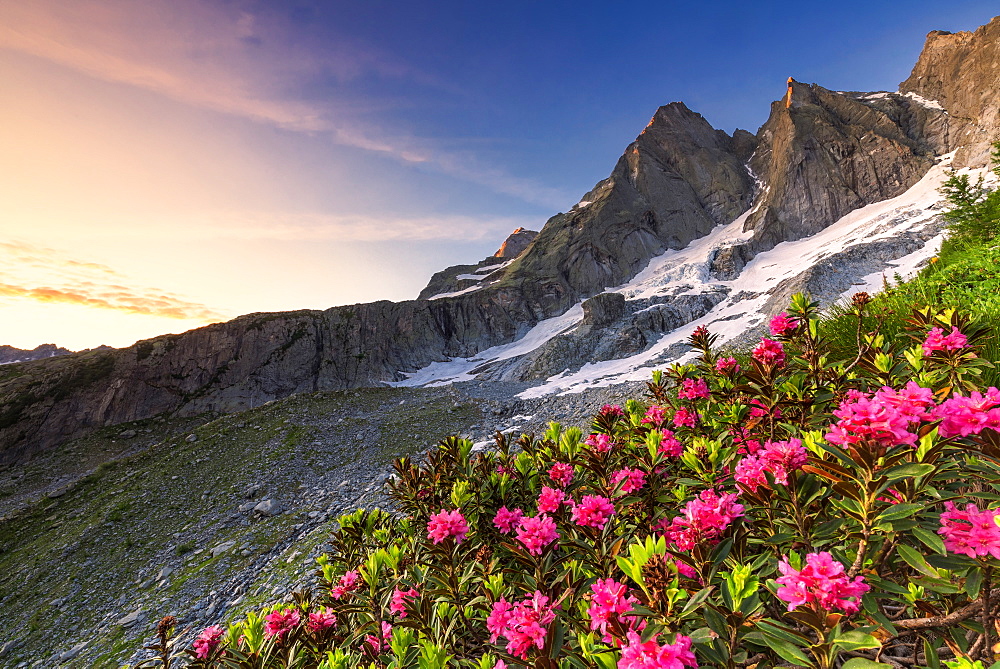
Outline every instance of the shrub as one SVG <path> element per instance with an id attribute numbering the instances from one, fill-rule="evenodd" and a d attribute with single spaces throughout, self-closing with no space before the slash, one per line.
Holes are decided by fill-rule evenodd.
<path id="1" fill-rule="evenodd" d="M 990 364 L 978 355 L 989 334 L 954 312 L 917 311 L 907 321 L 905 342 L 858 329 L 858 348 L 849 357 L 834 357 L 815 303 L 797 295 L 774 336 L 739 366 L 711 350 L 715 337 L 701 327 L 690 338 L 701 354 L 697 363 L 654 374 L 647 401 L 604 407 L 594 418 L 590 434 L 553 424 L 542 438 L 498 436 L 496 450 L 473 455 L 469 440 L 445 438 L 421 465 L 400 459 L 390 493 L 396 511 L 362 510 L 342 517 L 328 556 L 320 557 L 321 592 L 297 593 L 293 602 L 247 613 L 240 623 L 205 630 L 186 653 L 193 667 L 444 668 L 603 668 L 789 665 L 815 667 L 940 666 L 940 658 L 990 662 L 998 639 L 1000 511 L 991 509 L 1000 493 L 1000 390 L 980 388 L 980 376 Z M 869 300 L 862 296 L 852 305 L 852 316 L 862 323 Z"/>

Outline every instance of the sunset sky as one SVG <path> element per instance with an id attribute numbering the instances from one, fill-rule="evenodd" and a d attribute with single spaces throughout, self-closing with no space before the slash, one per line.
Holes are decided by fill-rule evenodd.
<path id="1" fill-rule="evenodd" d="M 379 299 L 413 299 L 435 270 L 487 256 L 518 225 L 537 230 L 551 214 L 566 210 L 610 170 L 659 105 L 681 99 L 717 127 L 757 129 L 789 76 L 837 90 L 892 90 L 907 76 L 929 29 L 973 30 L 996 14 L 996 2 L 917 0 L 905 3 L 695 2 L 383 1 L 15 0 L 0 3 L 0 343 L 28 349 L 49 341 L 75 350 L 105 344 L 116 346 L 253 312 L 317 308 Z"/>

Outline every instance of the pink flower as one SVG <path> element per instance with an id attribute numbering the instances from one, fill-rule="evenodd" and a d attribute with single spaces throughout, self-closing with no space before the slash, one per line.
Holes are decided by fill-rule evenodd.
<path id="1" fill-rule="evenodd" d="M 397 614 L 402 618 L 406 618 L 406 604 L 408 599 L 412 599 L 418 597 L 419 593 L 416 589 L 412 588 L 408 590 L 404 591 L 396 587 L 393 594 L 389 609 L 391 613 Z"/>
<path id="2" fill-rule="evenodd" d="M 779 367 L 783 365 L 785 361 L 785 353 L 781 343 L 767 338 L 762 338 L 761 342 L 754 348 L 751 354 L 754 359 L 763 364 Z"/>
<path id="3" fill-rule="evenodd" d="M 984 395 L 977 391 L 967 396 L 954 396 L 941 404 L 934 412 L 934 417 L 942 420 L 938 430 L 941 437 L 967 436 L 980 433 L 986 427 L 1000 432 L 1000 390 L 991 386 Z"/>
<path id="4" fill-rule="evenodd" d="M 615 472 L 612 476 L 612 487 L 617 488 L 621 482 L 621 492 L 627 494 L 640 489 L 645 486 L 645 472 L 637 469 L 624 468 Z"/>
<path id="5" fill-rule="evenodd" d="M 658 427 L 662 425 L 666 419 L 664 407 L 653 405 L 648 408 L 644 417 L 641 423 L 648 424 L 652 424 Z"/>
<path id="6" fill-rule="evenodd" d="M 555 483 L 564 488 L 573 480 L 574 474 L 574 466 L 568 463 L 556 462 L 548 471 L 549 478 Z"/>
<path id="7" fill-rule="evenodd" d="M 551 543 L 559 538 L 555 521 L 547 515 L 541 515 L 534 517 L 526 517 L 521 519 L 516 535 L 517 539 L 527 548 L 529 553 L 537 556 L 542 554 L 544 547 Z"/>
<path id="8" fill-rule="evenodd" d="M 801 445 L 801 440 L 793 438 L 787 441 L 767 441 L 763 447 L 754 455 L 749 455 L 741 460 L 737 465 L 734 473 L 734 479 L 754 493 L 758 487 L 767 486 L 766 473 L 770 473 L 775 482 L 784 485 L 788 484 L 787 476 L 790 472 L 799 470 L 807 463 L 808 457 L 806 449 Z"/>
<path id="9" fill-rule="evenodd" d="M 640 634 L 630 630 L 627 634 L 628 645 L 623 648 L 617 669 L 682 669 L 686 667 L 698 668 L 697 660 L 691 649 L 692 640 L 688 637 L 678 634 L 672 644 L 658 644 L 655 637 L 643 643 Z"/>
<path id="10" fill-rule="evenodd" d="M 307 624 L 307 630 L 312 633 L 321 632 L 331 627 L 335 626 L 337 622 L 337 618 L 332 608 L 327 607 L 319 611 L 311 612 L 308 617 Z"/>
<path id="11" fill-rule="evenodd" d="M 904 444 L 915 445 L 917 435 L 908 431 L 910 421 L 909 417 L 898 409 L 894 400 L 889 402 L 869 398 L 859 392 L 848 396 L 833 413 L 840 420 L 832 426 L 826 437 L 827 441 L 845 446 L 856 444 L 865 440 L 873 441 L 882 446 L 891 446 Z"/>
<path id="12" fill-rule="evenodd" d="M 734 493 L 719 495 L 712 489 L 701 491 L 700 496 L 686 503 L 683 515 L 673 518 L 670 524 L 664 528 L 668 539 L 676 545 L 679 551 L 688 551 L 701 542 L 715 544 L 733 520 L 743 516 L 744 506 L 735 502 L 738 496 Z"/>
<path id="13" fill-rule="evenodd" d="M 505 505 L 498 510 L 493 522 L 494 526 L 503 534 L 509 534 L 519 523 L 524 514 L 521 509 L 508 510 Z"/>
<path id="14" fill-rule="evenodd" d="M 332 587 L 330 596 L 334 599 L 339 599 L 343 597 L 347 594 L 357 589 L 358 582 L 360 574 L 356 571 L 347 571 L 341 578 L 338 585 Z"/>
<path id="15" fill-rule="evenodd" d="M 491 635 L 490 643 L 495 643 L 501 635 L 509 641 L 506 647 L 507 652 L 522 659 L 527 659 L 527 653 L 533 646 L 540 650 L 544 648 L 548 625 L 555 619 L 554 607 L 549 606 L 549 598 L 536 591 L 533 595 L 513 605 L 502 598 L 493 605 L 492 610 L 487 619 L 487 628 Z"/>
<path id="16" fill-rule="evenodd" d="M 714 368 L 718 372 L 727 375 L 733 374 L 733 375 L 737 374 L 741 371 L 741 367 L 735 358 L 731 357 L 722 357 L 717 360 Z"/>
<path id="17" fill-rule="evenodd" d="M 381 624 L 381 638 L 374 635 L 366 635 L 365 642 L 369 647 L 375 656 L 380 655 L 389 650 L 389 645 L 392 635 L 392 625 L 383 621 Z"/>
<path id="18" fill-rule="evenodd" d="M 504 465 L 498 465 L 496 469 L 496 473 L 502 475 L 509 475 L 513 476 L 515 474 L 515 470 L 509 468 Z"/>
<path id="19" fill-rule="evenodd" d="M 600 415 L 607 416 L 613 416 L 623 418 L 625 413 L 619 405 L 603 405 L 599 412 Z"/>
<path id="20" fill-rule="evenodd" d="M 584 442 L 587 445 L 592 447 L 594 451 L 601 453 L 605 453 L 611 450 L 613 445 L 613 441 L 610 435 L 602 434 L 590 434 Z"/>
<path id="21" fill-rule="evenodd" d="M 496 664 L 494 665 L 493 669 L 507 669 L 508 665 L 502 660 L 497 660 Z"/>
<path id="22" fill-rule="evenodd" d="M 274 611 L 264 617 L 265 622 L 264 633 L 267 638 L 276 637 L 279 644 L 288 633 L 298 625 L 300 621 L 300 616 L 298 610 L 293 608 Z"/>
<path id="23" fill-rule="evenodd" d="M 679 457 L 683 452 L 683 446 L 676 438 L 674 432 L 664 428 L 661 431 L 661 439 L 658 452 L 669 457 Z"/>
<path id="24" fill-rule="evenodd" d="M 435 545 L 450 537 L 454 537 L 456 544 L 460 544 L 470 530 L 465 518 L 459 510 L 448 512 L 443 509 L 439 513 L 431 515 L 428 525 L 428 537 L 432 539 Z"/>
<path id="25" fill-rule="evenodd" d="M 543 486 L 542 491 L 539 496 L 537 504 L 539 513 L 548 513 L 557 511 L 565 499 L 565 491 L 553 488 L 547 486 Z"/>
<path id="26" fill-rule="evenodd" d="M 787 336 L 796 330 L 799 325 L 799 321 L 789 316 L 785 311 L 771 318 L 770 325 L 770 332 L 772 336 L 779 337 L 783 337 Z"/>
<path id="27" fill-rule="evenodd" d="M 684 426 L 693 428 L 695 425 L 698 418 L 698 414 L 683 407 L 681 407 L 674 413 L 673 420 L 673 424 L 678 427 L 682 427 Z"/>
<path id="28" fill-rule="evenodd" d="M 204 629 L 191 645 L 196 652 L 195 658 L 199 659 L 207 659 L 217 647 L 225 634 L 225 630 L 222 627 L 213 625 Z"/>
<path id="29" fill-rule="evenodd" d="M 873 399 L 884 406 L 895 410 L 901 416 L 911 423 L 932 419 L 935 406 L 932 389 L 920 387 L 915 381 L 909 381 L 903 389 L 897 391 L 887 386 L 883 387 L 875 393 Z"/>
<path id="30" fill-rule="evenodd" d="M 877 497 L 878 501 L 886 502 L 892 504 L 898 504 L 904 502 L 905 500 L 904 496 L 897 490 L 893 488 L 888 488 L 886 491 L 888 495 Z"/>
<path id="31" fill-rule="evenodd" d="M 805 558 L 806 565 L 800 572 L 791 567 L 786 557 L 782 559 L 778 566 L 782 576 L 775 581 L 781 586 L 776 593 L 778 598 L 788 603 L 787 611 L 791 611 L 799 606 L 811 604 L 827 612 L 839 610 L 849 615 L 858 611 L 860 599 L 870 588 L 859 575 L 853 581 L 848 577 L 842 564 L 834 560 L 829 552 L 809 553 Z"/>
<path id="32" fill-rule="evenodd" d="M 614 620 L 636 629 L 640 620 L 633 616 L 624 615 L 640 601 L 634 596 L 627 593 L 627 586 L 612 579 L 607 579 L 598 579 L 591 587 L 592 593 L 590 606 L 587 610 L 587 614 L 590 619 L 590 630 L 595 631 L 600 630 L 603 643 L 611 643 L 612 639 L 611 635 L 608 631 L 608 625 Z M 645 628 L 643 624 L 639 629 Z"/>
<path id="33" fill-rule="evenodd" d="M 1000 510 L 979 510 L 976 504 L 968 504 L 964 510 L 959 511 L 952 502 L 945 502 L 946 511 L 940 515 L 941 527 L 938 531 L 944 538 L 945 547 L 952 552 L 966 555 L 972 558 L 990 556 L 1000 560 L 1000 528 L 997 524 L 997 519 L 1000 515 Z"/>
<path id="34" fill-rule="evenodd" d="M 594 495 L 585 495 L 581 502 L 573 507 L 572 514 L 575 523 L 582 526 L 588 526 L 603 530 L 608 519 L 615 514 L 615 509 L 612 503 L 606 497 Z"/>
<path id="35" fill-rule="evenodd" d="M 952 327 L 951 331 L 947 336 L 943 335 L 943 330 L 939 327 L 934 327 L 929 331 L 925 340 L 922 345 L 923 352 L 925 356 L 930 356 L 936 351 L 944 351 L 959 350 L 968 346 L 967 337 L 959 331 L 957 327 Z"/>
<path id="36" fill-rule="evenodd" d="M 704 379 L 692 379 L 686 378 L 682 380 L 682 387 L 678 392 L 678 398 L 692 400 L 706 398 L 710 398 L 710 392 L 707 383 Z"/>

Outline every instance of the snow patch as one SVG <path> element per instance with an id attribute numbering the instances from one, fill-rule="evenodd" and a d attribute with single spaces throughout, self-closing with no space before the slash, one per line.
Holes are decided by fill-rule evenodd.
<path id="1" fill-rule="evenodd" d="M 925 107 L 942 111 L 946 111 L 942 105 L 938 101 L 925 98 L 913 92 L 908 92 L 904 95 Z"/>
<path id="2" fill-rule="evenodd" d="M 436 294 L 427 298 L 429 300 L 434 300 L 449 297 L 457 296 L 469 293 L 478 290 L 483 286 L 480 285 L 476 285 L 457 291 Z"/>

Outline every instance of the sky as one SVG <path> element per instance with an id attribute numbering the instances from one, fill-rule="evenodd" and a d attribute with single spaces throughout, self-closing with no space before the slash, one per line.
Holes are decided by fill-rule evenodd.
<path id="1" fill-rule="evenodd" d="M 659 106 L 680 99 L 718 128 L 757 130 L 790 76 L 837 90 L 893 90 L 908 75 L 929 30 L 973 30 L 997 13 L 995 2 L 911 0 L 907 3 L 695 2 L 393 1 L 34 0 L 0 3 L 0 343 L 27 349 L 48 341 L 75 350 L 103 345 L 126 346 L 137 340 L 252 313 L 414 298 L 435 270 L 489 256 L 515 227 L 540 228 L 550 215 L 567 210 L 605 176 Z"/>

